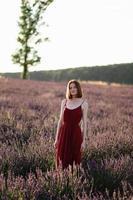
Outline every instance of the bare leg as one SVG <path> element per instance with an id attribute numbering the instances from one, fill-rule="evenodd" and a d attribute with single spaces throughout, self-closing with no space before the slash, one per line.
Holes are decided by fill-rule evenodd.
<path id="1" fill-rule="evenodd" d="M 74 172 L 73 168 L 73 164 L 69 164 L 66 168 L 68 168 L 69 171 L 72 175 L 73 177 L 73 170 Z"/>
<path id="2" fill-rule="evenodd" d="M 80 166 L 78 163 L 76 166 L 77 178 L 79 178 Z"/>
<path id="3" fill-rule="evenodd" d="M 73 177 L 73 165 L 74 164 L 70 165 L 72 175 Z"/>

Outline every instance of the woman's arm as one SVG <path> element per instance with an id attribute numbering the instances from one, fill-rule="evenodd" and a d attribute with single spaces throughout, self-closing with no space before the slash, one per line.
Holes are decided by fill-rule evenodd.
<path id="1" fill-rule="evenodd" d="M 61 125 L 62 127 L 63 121 L 63 116 L 64 108 L 65 100 L 64 98 L 61 102 L 61 106 L 59 120 L 57 126 L 56 134 L 55 141 L 58 141 L 59 137 L 59 132 Z"/>
<path id="2" fill-rule="evenodd" d="M 85 101 L 83 104 L 83 142 L 84 144 L 87 136 L 87 122 L 88 118 L 87 120 L 88 108 L 88 104 L 86 100 Z"/>

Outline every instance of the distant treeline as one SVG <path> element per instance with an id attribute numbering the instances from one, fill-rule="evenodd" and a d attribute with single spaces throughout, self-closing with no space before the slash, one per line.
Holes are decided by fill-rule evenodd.
<path id="1" fill-rule="evenodd" d="M 56 70 L 39 71 L 29 72 L 29 79 L 33 80 L 37 80 L 44 81 L 42 80 L 49 81 L 62 81 L 71 79 L 75 78 L 76 79 L 82 80 L 99 81 L 104 81 L 110 83 L 116 83 L 129 84 L 133 84 L 133 63 L 123 63 L 121 64 L 116 64 L 103 66 L 83 67 L 75 68 L 71 68 Z M 20 78 L 20 73 L 2 73 L 1 76 L 15 78 Z"/>

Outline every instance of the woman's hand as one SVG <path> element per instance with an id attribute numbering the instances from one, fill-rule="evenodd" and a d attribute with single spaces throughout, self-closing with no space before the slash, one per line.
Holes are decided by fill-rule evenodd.
<path id="1" fill-rule="evenodd" d="M 56 139 L 54 143 L 54 147 L 56 150 L 58 143 L 58 141 Z"/>
<path id="2" fill-rule="evenodd" d="M 81 151 L 84 151 L 85 149 L 86 143 L 85 145 L 85 141 L 84 139 L 81 145 Z"/>

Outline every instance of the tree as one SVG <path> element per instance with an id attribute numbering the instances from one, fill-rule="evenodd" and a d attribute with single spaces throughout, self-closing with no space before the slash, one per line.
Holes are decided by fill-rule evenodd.
<path id="1" fill-rule="evenodd" d="M 17 40 L 20 46 L 12 56 L 12 59 L 13 63 L 18 64 L 22 67 L 23 67 L 23 71 L 21 75 L 21 78 L 26 79 L 28 75 L 28 68 L 40 62 L 41 58 L 41 57 L 38 56 L 38 53 L 34 46 L 43 41 L 38 30 L 41 25 L 45 24 L 45 22 L 42 22 L 44 12 L 47 8 L 53 1 L 54 0 L 21 0 L 21 6 L 20 8 L 21 14 L 19 18 L 18 26 L 20 27 L 20 31 L 19 31 Z M 46 41 L 48 40 L 48 37 L 47 37 L 43 39 Z"/>

